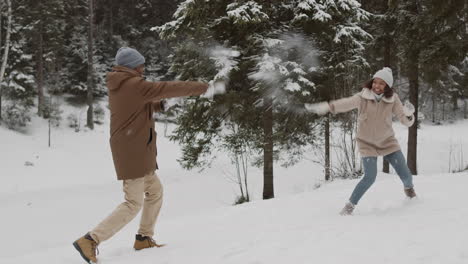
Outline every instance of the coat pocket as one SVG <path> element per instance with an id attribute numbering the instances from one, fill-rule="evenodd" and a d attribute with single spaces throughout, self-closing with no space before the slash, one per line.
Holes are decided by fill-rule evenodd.
<path id="1" fill-rule="evenodd" d="M 153 140 L 153 129 L 151 128 L 149 128 L 149 135 L 147 143 L 147 145 L 151 144 L 151 143 Z"/>

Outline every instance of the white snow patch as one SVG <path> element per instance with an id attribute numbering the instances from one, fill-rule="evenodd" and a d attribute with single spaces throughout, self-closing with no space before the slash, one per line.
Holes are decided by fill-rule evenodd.
<path id="1" fill-rule="evenodd" d="M 138 218 L 133 221 L 110 240 L 100 244 L 100 263 L 212 263 L 345 263 L 349 262 L 367 264 L 384 263 L 408 263 L 415 264 L 440 263 L 463 264 L 468 262 L 468 229 L 466 225 L 468 214 L 467 199 L 468 171 L 449 175 L 449 162 L 457 144 L 460 151 L 468 149 L 468 120 L 442 126 L 430 126 L 423 124 L 418 132 L 418 175 L 413 177 L 418 199 L 408 200 L 404 198 L 403 187 L 397 175 L 379 173 L 376 181 L 357 206 L 353 217 L 343 217 L 338 215 L 359 180 L 339 180 L 324 184 L 322 167 L 307 160 L 287 169 L 275 165 L 275 199 L 261 201 L 263 169 L 249 168 L 252 203 L 231 207 L 238 189 L 228 178 L 235 169 L 225 153 L 212 153 L 218 158 L 212 167 L 200 172 L 183 170 L 176 161 L 180 154 L 180 147 L 165 136 L 165 125 L 157 122 L 159 175 L 165 189 L 164 205 L 156 227 L 156 240 L 161 243 L 167 243 L 167 247 L 136 252 L 132 248 L 135 233 L 138 227 Z M 47 127 L 45 119 L 35 118 L 27 134 L 19 134 L 0 126 L 0 178 L 0 205 L 2 209 L 2 223 L 0 231 L 4 238 L 0 244 L 0 263 L 17 264 L 85 263 L 71 245 L 74 240 L 88 231 L 111 212 L 123 200 L 122 183 L 116 179 L 109 147 L 109 124 L 107 120 L 93 131 L 86 129 L 76 133 L 65 125 L 52 131 L 52 148 L 47 148 Z M 395 122 L 394 127 L 403 152 L 406 153 L 407 128 Z M 65 114 L 86 111 L 64 107 Z M 466 158 L 459 163 L 468 165 Z M 168 134 L 175 127 L 168 126 Z"/>

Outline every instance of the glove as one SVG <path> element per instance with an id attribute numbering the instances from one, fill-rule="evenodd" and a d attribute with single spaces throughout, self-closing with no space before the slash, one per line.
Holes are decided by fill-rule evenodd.
<path id="1" fill-rule="evenodd" d="M 328 102 L 321 102 L 319 103 L 309 104 L 305 104 L 305 108 L 309 111 L 315 113 L 319 115 L 324 115 L 330 111 L 330 108 Z"/>
<path id="2" fill-rule="evenodd" d="M 406 116 L 412 116 L 415 111 L 414 105 L 408 101 L 407 100 L 404 104 L 403 108 L 403 112 L 405 115 Z"/>
<path id="3" fill-rule="evenodd" d="M 210 99 L 208 100 L 213 100 L 213 99 L 215 92 L 215 87 L 212 80 L 208 84 L 208 88 L 204 94 L 200 95 L 200 97 Z"/>
<path id="4" fill-rule="evenodd" d="M 214 90 L 214 94 L 224 94 L 226 91 L 226 85 L 224 81 L 215 81 L 214 83 L 213 81 Z"/>
<path id="5" fill-rule="evenodd" d="M 226 90 L 225 84 L 226 83 L 222 81 L 218 81 L 214 82 L 213 80 L 208 83 L 208 86 L 209 84 L 207 91 L 203 94 L 201 96 L 202 98 L 206 98 L 210 100 L 213 100 L 214 95 L 219 94 L 224 94 Z"/>

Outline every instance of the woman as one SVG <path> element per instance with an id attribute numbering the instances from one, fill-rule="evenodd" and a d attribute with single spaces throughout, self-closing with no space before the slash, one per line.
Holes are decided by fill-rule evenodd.
<path id="1" fill-rule="evenodd" d="M 329 103 L 324 102 L 306 106 L 308 110 L 319 114 L 347 112 L 354 109 L 358 108 L 358 126 L 356 139 L 362 159 L 364 172 L 364 176 L 355 188 L 349 200 L 341 212 L 342 215 L 351 215 L 355 207 L 361 198 L 374 182 L 377 174 L 377 157 L 381 156 L 392 165 L 402 181 L 404 186 L 404 191 L 407 197 L 412 198 L 416 196 L 412 180 L 412 175 L 406 163 L 405 158 L 402 153 L 398 142 L 394 136 L 394 132 L 392 128 L 392 116 L 396 115 L 399 119 L 401 123 L 408 127 L 412 126 L 414 122 L 414 108 L 409 102 L 403 106 L 398 96 L 392 89 L 393 81 L 392 72 L 390 68 L 386 67 L 375 73 L 372 79 L 368 81 L 362 91 L 350 97 L 329 102 Z"/>

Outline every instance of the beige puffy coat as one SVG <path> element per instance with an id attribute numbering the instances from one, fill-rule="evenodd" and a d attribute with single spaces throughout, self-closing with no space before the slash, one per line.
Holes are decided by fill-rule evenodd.
<path id="1" fill-rule="evenodd" d="M 369 157 L 384 156 L 394 152 L 400 150 L 400 145 L 396 139 L 392 126 L 392 118 L 394 114 L 399 119 L 401 123 L 408 127 L 412 126 L 414 122 L 414 116 L 408 117 L 404 114 L 404 108 L 396 92 L 389 98 L 384 97 L 378 102 L 375 98 L 371 90 L 367 88 L 363 88 L 363 90 L 353 96 L 329 102 L 330 110 L 333 114 L 347 112 L 357 108 L 358 112 L 357 144 L 362 157 Z"/>

